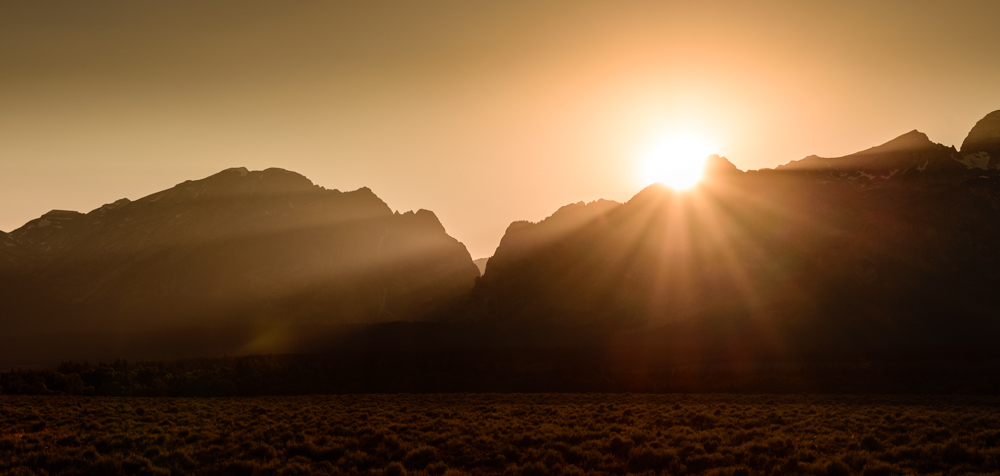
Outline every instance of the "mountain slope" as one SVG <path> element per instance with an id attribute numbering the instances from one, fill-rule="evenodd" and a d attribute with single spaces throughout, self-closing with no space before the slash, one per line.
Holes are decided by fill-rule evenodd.
<path id="1" fill-rule="evenodd" d="M 464 245 L 448 235 L 431 211 L 395 213 L 366 187 L 349 193 L 323 189 L 299 174 L 278 169 L 251 171 L 233 168 L 201 180 L 187 182 L 132 202 L 123 199 L 87 213 L 52 211 L 8 234 L 22 254 L 19 274 L 6 280 L 29 283 L 25 298 L 9 304 L 1 323 L 9 333 L 32 335 L 51 330 L 119 333 L 154 332 L 173 329 L 238 326 L 263 328 L 426 319 L 469 291 L 478 273 Z"/>
<path id="2" fill-rule="evenodd" d="M 986 116 L 975 125 L 961 145 L 962 162 L 970 168 L 977 168 L 985 170 L 1000 170 L 1000 111 L 994 111 Z"/>
<path id="3" fill-rule="evenodd" d="M 17 258 L 19 249 L 15 240 L 7 233 L 0 231 L 0 270 L 5 270 L 14 266 L 17 261 Z"/>

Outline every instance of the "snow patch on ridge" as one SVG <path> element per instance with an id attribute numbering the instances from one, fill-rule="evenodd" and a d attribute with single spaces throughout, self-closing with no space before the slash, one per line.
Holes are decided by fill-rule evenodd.
<path id="1" fill-rule="evenodd" d="M 881 177 L 881 178 L 885 179 L 889 179 L 898 172 L 899 172 L 900 169 L 897 168 L 897 169 L 892 170 L 889 174 Z"/>
<path id="2" fill-rule="evenodd" d="M 990 159 L 990 155 L 984 151 L 964 155 L 959 159 L 954 159 L 957 161 L 965 165 L 969 169 L 976 168 L 984 170 L 988 170 Z"/>

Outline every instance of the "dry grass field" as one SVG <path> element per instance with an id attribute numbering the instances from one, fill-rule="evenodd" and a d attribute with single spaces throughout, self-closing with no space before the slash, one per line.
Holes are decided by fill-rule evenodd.
<path id="1" fill-rule="evenodd" d="M 176 398 L 33 396 L 0 396 L 0 475 L 218 474 L 249 475 L 290 474 L 363 474 L 372 476 L 490 474 L 513 476 L 635 474 L 658 475 L 757 475 L 790 474 L 835 475 L 952 474 L 997 473 L 1000 469 L 1000 400 L 994 397 L 889 397 L 590 394 L 429 394 L 421 395 L 360 395 L 198 399 Z"/>

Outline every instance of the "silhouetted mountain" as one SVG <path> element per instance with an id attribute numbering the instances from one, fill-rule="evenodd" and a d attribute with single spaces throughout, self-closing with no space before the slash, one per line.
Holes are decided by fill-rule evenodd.
<path id="1" fill-rule="evenodd" d="M 474 292 L 476 313 L 483 321 L 512 327 L 537 328 L 582 339 L 606 339 L 616 333 L 624 353 L 656 347 L 655 355 L 728 360 L 868 355 L 880 352 L 926 355 L 946 349 L 995 347 L 1000 334 L 1000 173 L 969 167 L 955 149 L 930 142 L 924 134 L 914 131 L 872 149 L 832 160 L 813 156 L 772 170 L 741 172 L 723 158 L 711 157 L 704 182 L 692 191 L 679 193 L 659 185 L 649 186 L 623 205 L 570 205 L 538 224 L 515 222 L 509 228 Z M 988 137 L 995 123 L 983 120 L 969 137 Z M 576 219 L 559 221 L 562 214 Z M 965 142 L 988 143 L 984 138 Z"/>
<path id="2" fill-rule="evenodd" d="M 473 261 L 479 270 L 481 276 L 485 272 L 489 258 L 480 258 Z"/>
<path id="3" fill-rule="evenodd" d="M 777 167 L 776 170 L 791 171 L 834 171 L 842 173 L 842 177 L 862 177 L 872 180 L 887 180 L 897 175 L 918 174 L 924 176 L 942 173 L 946 174 L 953 173 L 963 167 L 959 162 L 962 156 L 953 148 L 931 142 L 925 134 L 914 130 L 879 146 L 840 158 L 824 158 L 812 156 Z"/>
<path id="4" fill-rule="evenodd" d="M 1000 111 L 994 111 L 986 116 L 975 125 L 961 146 L 962 161 L 970 168 L 989 169 L 1000 169 Z"/>
<path id="5" fill-rule="evenodd" d="M 46 332 L 100 334 L 129 335 L 145 333 L 153 337 L 181 329 L 216 329 L 230 340 L 211 349 L 211 353 L 278 350 L 291 327 L 428 319 L 471 289 L 478 272 L 464 246 L 448 235 L 432 211 L 395 213 L 366 187 L 352 192 L 325 190 L 298 174 L 279 169 L 252 171 L 233 168 L 198 181 L 189 181 L 132 202 L 124 199 L 84 214 L 55 210 L 2 237 L 0 260 L 12 263 L 2 287 L 19 289 L 4 306 L 1 322 L 7 338 L 23 343 Z"/>

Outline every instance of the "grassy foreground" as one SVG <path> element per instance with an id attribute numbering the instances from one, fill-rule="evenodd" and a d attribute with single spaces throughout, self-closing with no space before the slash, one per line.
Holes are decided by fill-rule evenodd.
<path id="1" fill-rule="evenodd" d="M 678 474 L 767 475 L 774 474 L 863 475 L 998 473 L 1000 467 L 1000 399 L 993 397 L 876 397 L 580 394 L 573 395 L 428 394 L 424 395 L 362 395 L 199 399 L 119 397 L 0 396 L 0 475 L 59 474 L 222 474 L 245 475 L 290 474 L 364 474 L 372 476 L 490 474 L 513 476 L 631 474 Z"/>

